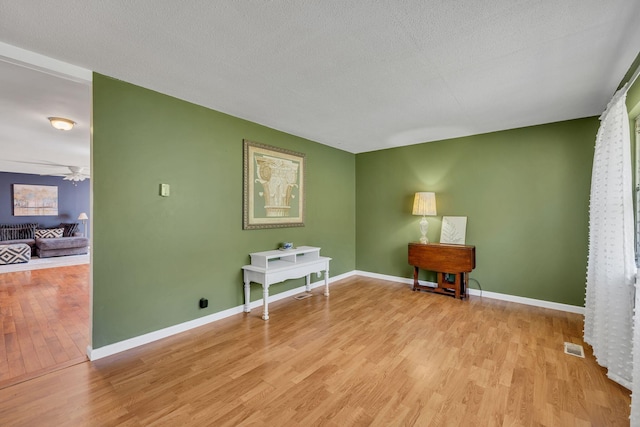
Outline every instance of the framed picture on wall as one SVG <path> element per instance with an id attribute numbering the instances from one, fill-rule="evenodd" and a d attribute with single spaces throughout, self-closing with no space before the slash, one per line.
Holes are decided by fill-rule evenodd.
<path id="1" fill-rule="evenodd" d="M 299 153 L 250 141 L 244 139 L 244 190 L 243 229 L 256 229 L 304 226 L 305 188 L 304 184 L 305 170 L 305 154 Z"/>
<path id="2" fill-rule="evenodd" d="M 440 243 L 460 244 L 464 245 L 466 240 L 466 234 L 467 216 L 443 216 L 443 219 L 441 231 Z"/>
<path id="3" fill-rule="evenodd" d="M 58 216 L 58 186 L 35 185 L 19 184 L 13 184 L 13 216 Z"/>

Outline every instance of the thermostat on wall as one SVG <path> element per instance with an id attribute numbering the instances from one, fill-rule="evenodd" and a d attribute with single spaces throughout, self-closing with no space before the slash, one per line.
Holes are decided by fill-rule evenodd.
<path id="1" fill-rule="evenodd" d="M 160 184 L 160 195 L 164 197 L 169 197 L 170 195 L 170 185 L 168 184 Z"/>

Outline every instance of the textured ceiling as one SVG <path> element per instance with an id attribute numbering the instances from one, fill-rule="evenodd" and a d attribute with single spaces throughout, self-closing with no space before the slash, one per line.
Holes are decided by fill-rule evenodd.
<path id="1" fill-rule="evenodd" d="M 43 1 L 0 1 L 0 41 L 246 119 L 354 153 L 601 114 L 640 47 L 640 3 L 636 0 L 496 0 L 486 1 L 464 0 L 295 1 L 169 0 L 60 0 L 54 7 Z"/>

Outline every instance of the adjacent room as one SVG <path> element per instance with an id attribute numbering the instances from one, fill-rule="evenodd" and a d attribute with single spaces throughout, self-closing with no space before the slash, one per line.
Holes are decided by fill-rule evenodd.
<path id="1" fill-rule="evenodd" d="M 89 341 L 89 282 L 90 142 L 91 83 L 54 74 L 18 61 L 0 61 L 0 101 L 3 111 L 0 123 L 2 146 L 0 157 L 0 301 L 2 348 L 4 357 L 0 358 L 0 387 L 23 381 L 87 359 L 86 348 Z M 74 118 L 71 126 L 58 116 Z"/>
<path id="2" fill-rule="evenodd" d="M 0 387 L 40 375 L 70 364 L 86 360 L 86 348 L 89 338 L 89 240 L 78 217 L 89 210 L 89 183 L 85 181 L 76 185 L 59 177 L 20 173 L 0 172 L 0 197 L 4 202 L 0 211 L 0 310 L 2 321 L 2 358 L 0 362 Z M 13 199 L 29 198 L 36 193 L 57 200 L 57 216 L 50 206 L 46 215 L 40 215 L 41 199 L 26 210 L 26 215 L 20 215 L 21 211 L 10 203 Z"/>
<path id="3" fill-rule="evenodd" d="M 640 422 L 640 404 L 631 398 L 639 331 L 632 326 L 635 291 L 634 234 L 635 120 L 640 114 L 638 3 L 627 1 L 546 3 L 532 0 L 487 2 L 189 2 L 64 2 L 46 12 L 34 3 L 5 2 L 0 8 L 0 63 L 78 83 L 91 92 L 86 117 L 69 118 L 88 134 L 90 162 L 43 156 L 34 146 L 0 144 L 0 224 L 40 223 L 43 230 L 78 221 L 92 263 L 39 270 L 67 271 L 76 278 L 41 279 L 29 270 L 0 285 L 15 290 L 35 286 L 31 279 L 68 283 L 87 277 L 88 325 L 86 360 L 42 372 L 0 389 L 0 417 L 10 425 L 33 425 L 44 419 L 55 425 L 546 425 L 634 425 Z M 19 217 L 22 190 L 13 184 L 57 187 L 58 215 Z M 63 194 L 80 190 L 85 195 L 62 213 Z M 6 100 L 2 107 L 17 110 L 25 95 Z M 53 243 L 35 239 L 35 252 Z M 17 165 L 44 169 L 5 169 Z"/>

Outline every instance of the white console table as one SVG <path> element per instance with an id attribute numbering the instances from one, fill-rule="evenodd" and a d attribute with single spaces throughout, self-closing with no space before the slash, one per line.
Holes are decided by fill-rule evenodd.
<path id="1" fill-rule="evenodd" d="M 262 319 L 269 320 L 268 306 L 269 288 L 271 284 L 282 282 L 286 280 L 306 276 L 306 289 L 308 293 L 311 289 L 311 274 L 324 271 L 325 290 L 324 295 L 329 297 L 329 263 L 331 258 L 319 256 L 320 248 L 303 246 L 288 250 L 274 250 L 254 253 L 250 253 L 251 265 L 242 266 L 244 279 L 244 312 L 250 312 L 250 283 L 254 282 L 262 285 L 264 306 Z"/>

